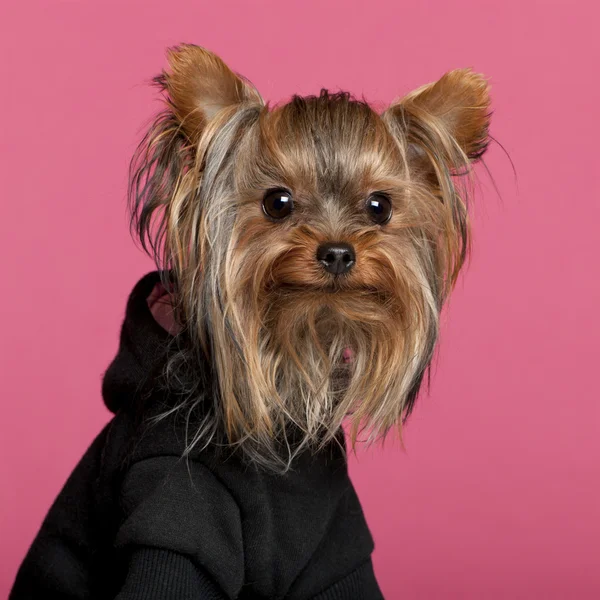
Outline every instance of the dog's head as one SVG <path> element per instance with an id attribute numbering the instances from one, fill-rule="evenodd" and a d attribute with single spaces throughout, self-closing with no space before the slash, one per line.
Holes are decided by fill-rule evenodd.
<path id="1" fill-rule="evenodd" d="M 468 252 L 467 190 L 471 164 L 482 156 L 488 143 L 489 91 L 485 78 L 466 69 L 449 72 L 438 81 L 415 90 L 380 113 L 346 93 L 321 92 L 319 96 L 294 97 L 287 103 L 270 108 L 248 81 L 231 71 L 217 56 L 198 46 L 184 45 L 169 52 L 169 69 L 154 80 L 164 92 L 167 106 L 146 135 L 132 163 L 130 195 L 135 228 L 145 247 L 156 255 L 160 268 L 170 270 L 177 282 L 175 304 L 184 330 L 212 365 L 219 386 L 214 418 L 223 424 L 230 442 L 247 446 L 259 461 L 266 458 L 292 423 L 302 432 L 302 445 L 327 442 L 349 415 L 352 440 L 364 425 L 375 433 L 383 433 L 409 415 L 435 348 L 440 312 Z"/>

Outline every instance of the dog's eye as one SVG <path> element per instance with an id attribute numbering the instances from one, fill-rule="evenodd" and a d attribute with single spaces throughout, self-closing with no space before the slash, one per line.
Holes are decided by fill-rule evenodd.
<path id="1" fill-rule="evenodd" d="M 268 216 L 274 219 L 282 219 L 286 217 L 291 213 L 293 206 L 293 202 L 291 194 L 286 189 L 276 189 L 267 191 L 263 200 L 263 210 Z"/>
<path id="2" fill-rule="evenodd" d="M 392 213 L 392 205 L 389 197 L 382 193 L 372 193 L 367 199 L 366 204 L 366 208 L 372 220 L 376 223 L 382 225 L 386 223 L 390 220 Z"/>

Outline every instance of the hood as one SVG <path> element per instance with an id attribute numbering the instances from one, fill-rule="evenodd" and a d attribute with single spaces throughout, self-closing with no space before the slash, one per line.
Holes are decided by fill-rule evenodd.
<path id="1" fill-rule="evenodd" d="M 129 296 L 121 329 L 118 351 L 115 357 L 104 374 L 102 382 L 102 394 L 105 405 L 113 413 L 132 408 L 139 399 L 149 378 L 164 362 L 170 342 L 175 338 L 157 322 L 149 305 L 149 299 L 160 296 L 160 290 L 164 291 L 159 270 L 147 274 L 138 281 Z"/>

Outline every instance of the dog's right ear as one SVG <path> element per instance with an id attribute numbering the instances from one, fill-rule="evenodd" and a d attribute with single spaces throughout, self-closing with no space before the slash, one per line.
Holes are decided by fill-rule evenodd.
<path id="1" fill-rule="evenodd" d="M 215 53 L 194 45 L 182 45 L 168 51 L 169 67 L 152 80 L 164 94 L 166 107 L 155 119 L 136 150 L 130 165 L 128 194 L 132 234 L 140 240 L 143 249 L 153 257 L 159 269 L 165 270 L 189 255 L 181 249 L 197 243 L 190 236 L 197 235 L 199 216 L 191 213 L 199 209 L 194 200 L 199 189 L 206 152 L 217 134 L 224 129 L 225 124 L 246 108 L 261 110 L 264 104 L 259 94 L 249 81 L 234 73 Z M 230 129 L 220 143 L 221 147 L 234 145 L 235 127 Z"/>
<path id="2" fill-rule="evenodd" d="M 190 141 L 196 142 L 207 124 L 220 110 L 229 107 L 250 104 L 263 104 L 260 94 L 246 79 L 235 73 L 215 54 L 199 46 L 184 44 L 168 50 L 169 68 L 153 80 L 167 93 L 167 102 Z"/>

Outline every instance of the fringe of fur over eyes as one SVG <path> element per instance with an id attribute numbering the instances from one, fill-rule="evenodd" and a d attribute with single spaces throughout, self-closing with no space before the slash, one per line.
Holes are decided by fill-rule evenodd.
<path id="1" fill-rule="evenodd" d="M 173 410 L 185 416 L 189 425 L 188 451 L 213 443 L 239 449 L 253 463 L 284 472 L 298 452 L 318 449 L 337 438 L 341 425 L 347 420 L 352 447 L 360 436 L 372 441 L 401 424 L 411 411 L 437 344 L 440 312 L 466 258 L 469 244 L 467 210 L 471 165 L 486 151 L 489 116 L 486 81 L 469 70 L 453 71 L 434 84 L 418 89 L 379 114 L 366 103 L 343 93 L 294 98 L 285 105 L 269 108 L 248 81 L 233 73 L 213 54 L 193 46 L 182 46 L 170 52 L 170 70 L 154 80 L 165 95 L 166 104 L 137 149 L 131 165 L 129 194 L 133 229 L 171 286 L 175 318 L 182 327 L 165 368 L 165 383 L 178 401 Z M 288 224 L 271 223 L 261 211 L 262 196 L 271 186 L 305 190 L 306 199 L 341 193 L 348 199 L 372 179 L 385 189 L 394 204 L 394 217 L 383 229 L 342 205 L 334 218 L 310 202 Z M 314 260 L 316 243 L 333 235 L 344 235 L 357 249 L 356 275 L 333 293 L 324 291 L 325 281 Z M 208 83 L 198 90 L 200 75 Z M 343 360 L 349 347 L 353 360 Z"/>

